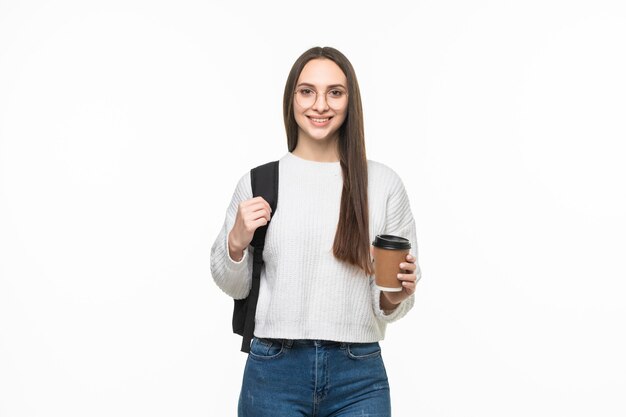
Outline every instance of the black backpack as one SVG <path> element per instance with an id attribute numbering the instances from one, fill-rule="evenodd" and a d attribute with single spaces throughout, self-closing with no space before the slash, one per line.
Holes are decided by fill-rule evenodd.
<path id="1" fill-rule="evenodd" d="M 253 256 L 252 286 L 249 294 L 245 299 L 234 299 L 234 309 L 232 321 L 233 332 L 243 337 L 241 352 L 249 353 L 255 325 L 255 315 L 260 283 L 260 278 L 261 270 L 264 264 L 262 254 L 264 247 L 266 231 L 270 223 L 257 229 L 250 244 L 254 248 Z M 272 217 L 276 212 L 278 193 L 279 161 L 274 161 L 254 168 L 250 171 L 251 179 L 251 185 L 253 197 L 261 196 L 267 201 L 272 209 Z"/>

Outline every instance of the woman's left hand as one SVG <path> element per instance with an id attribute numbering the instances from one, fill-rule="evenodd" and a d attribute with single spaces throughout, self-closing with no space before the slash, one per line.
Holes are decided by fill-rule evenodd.
<path id="1" fill-rule="evenodd" d="M 390 303 L 394 304 L 398 304 L 416 292 L 416 284 L 418 280 L 416 272 L 417 266 L 415 263 L 415 258 L 409 254 L 406 257 L 406 262 L 400 263 L 400 269 L 410 273 L 404 273 L 398 274 L 398 279 L 402 281 L 402 291 L 396 292 L 382 292 L 383 296 L 385 296 Z"/>

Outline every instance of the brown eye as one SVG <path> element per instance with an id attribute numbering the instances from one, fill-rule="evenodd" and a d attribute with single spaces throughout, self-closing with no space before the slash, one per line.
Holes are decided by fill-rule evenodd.
<path id="1" fill-rule="evenodd" d="M 332 90 L 329 92 L 331 97 L 336 98 L 340 98 L 343 96 L 344 92 L 340 90 Z"/>
<path id="2" fill-rule="evenodd" d="M 308 88 L 302 88 L 298 91 L 304 96 L 309 96 L 315 93 L 310 89 Z"/>

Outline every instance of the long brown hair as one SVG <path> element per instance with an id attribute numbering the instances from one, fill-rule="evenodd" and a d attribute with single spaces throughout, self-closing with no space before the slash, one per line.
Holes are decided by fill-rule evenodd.
<path id="1" fill-rule="evenodd" d="M 355 72 L 349 60 L 339 51 L 331 47 L 313 47 L 305 52 L 297 59 L 292 67 L 286 82 L 283 100 L 283 112 L 289 152 L 295 150 L 298 139 L 298 126 L 294 116 L 293 103 L 296 84 L 302 70 L 308 61 L 315 59 L 329 59 L 336 63 L 346 76 L 348 92 L 348 106 L 346 118 L 339 129 L 338 149 L 343 176 L 343 185 L 339 218 L 333 246 L 333 254 L 338 259 L 360 268 L 370 276 L 373 272 L 370 256 L 368 193 L 368 176 L 366 152 L 365 148 L 363 116 L 360 92 Z"/>

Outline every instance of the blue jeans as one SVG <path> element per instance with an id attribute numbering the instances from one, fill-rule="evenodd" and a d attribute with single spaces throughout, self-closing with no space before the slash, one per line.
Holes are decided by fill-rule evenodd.
<path id="1" fill-rule="evenodd" d="M 391 417 L 390 393 L 388 381 L 379 343 L 348 343 L 318 340 L 265 339 L 255 337 L 252 341 L 250 352 L 245 366 L 243 380 L 238 406 L 238 417 L 294 417 L 298 416 L 323 417 L 343 417 L 356 416 Z"/>

